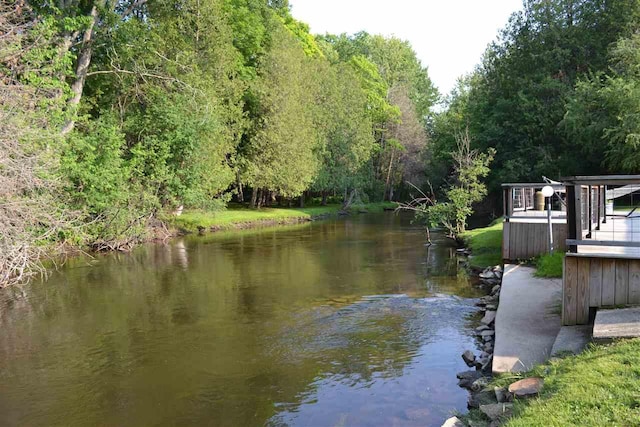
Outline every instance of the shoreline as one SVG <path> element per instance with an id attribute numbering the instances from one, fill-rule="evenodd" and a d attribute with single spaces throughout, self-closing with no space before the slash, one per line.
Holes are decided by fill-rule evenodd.
<path id="1" fill-rule="evenodd" d="M 314 206 L 303 208 L 285 208 L 281 207 L 256 209 L 243 208 L 235 208 L 213 212 L 193 210 L 185 212 L 181 215 L 168 218 L 162 218 L 161 221 L 171 234 L 168 238 L 180 235 L 213 233 L 223 231 L 241 230 L 264 227 L 295 224 L 345 216 L 362 214 L 379 213 L 390 210 L 394 210 L 398 205 L 394 202 L 381 202 L 352 206 L 345 211 L 340 205 Z"/>

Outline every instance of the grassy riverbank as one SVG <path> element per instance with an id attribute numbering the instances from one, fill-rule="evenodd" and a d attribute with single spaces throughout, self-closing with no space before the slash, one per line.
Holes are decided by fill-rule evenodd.
<path id="1" fill-rule="evenodd" d="M 503 223 L 501 219 L 495 221 L 488 227 L 472 229 L 465 232 L 461 236 L 466 245 L 472 252 L 469 262 L 472 267 L 479 268 L 484 268 L 490 266 L 498 265 L 502 263 L 502 237 Z"/>
<path id="2" fill-rule="evenodd" d="M 181 216 L 172 218 L 169 223 L 181 230 L 191 232 L 202 230 L 212 231 L 239 228 L 246 228 L 272 224 L 284 224 L 315 219 L 315 218 L 337 216 L 341 209 L 341 204 L 322 206 L 313 206 L 302 208 L 269 208 L 253 209 L 237 206 L 228 208 L 225 210 L 212 212 L 199 210 L 185 211 Z M 354 205 L 349 209 L 349 213 L 370 213 L 381 212 L 386 208 L 395 208 L 397 204 L 388 202 L 359 205 Z"/>
<path id="3" fill-rule="evenodd" d="M 514 403 L 514 415 L 505 425 L 509 427 L 562 426 L 600 426 L 613 425 L 636 426 L 640 425 L 640 338 L 606 345 L 593 346 L 580 355 L 553 361 L 537 367 L 523 377 L 537 376 L 544 378 L 544 386 L 538 399 L 519 400 Z M 510 374 L 505 374 L 495 378 L 489 388 L 506 386 L 520 377 Z M 470 419 L 483 419 L 477 410 L 469 414 Z"/>

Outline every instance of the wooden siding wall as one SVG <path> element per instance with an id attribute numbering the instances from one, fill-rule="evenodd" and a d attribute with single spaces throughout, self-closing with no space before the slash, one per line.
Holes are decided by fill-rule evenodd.
<path id="1" fill-rule="evenodd" d="M 548 224 L 542 222 L 538 223 L 516 222 L 505 222 L 503 228 L 503 242 L 502 247 L 504 260 L 514 261 L 520 259 L 529 259 L 548 252 Z M 553 224 L 553 229 L 554 251 L 566 251 L 567 228 L 567 224 Z"/>
<path id="2" fill-rule="evenodd" d="M 640 259 L 603 258 L 599 257 L 579 257 L 567 255 L 564 260 L 563 277 L 563 304 L 562 321 L 563 325 L 578 325 L 587 324 L 589 320 L 589 308 L 633 304 L 640 304 Z"/>

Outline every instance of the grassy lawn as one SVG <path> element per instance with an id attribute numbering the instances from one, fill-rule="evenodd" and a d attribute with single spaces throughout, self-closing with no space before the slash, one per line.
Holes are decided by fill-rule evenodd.
<path id="1" fill-rule="evenodd" d="M 252 209 L 244 207 L 233 207 L 223 210 L 214 212 L 197 210 L 187 210 L 181 216 L 172 218 L 169 222 L 181 229 L 193 232 L 200 228 L 209 229 L 215 228 L 220 229 L 230 229 L 256 223 L 288 221 L 297 219 L 302 220 L 316 217 L 337 215 L 342 205 L 314 206 L 302 208 L 270 208 Z M 369 212 L 382 212 L 384 208 L 394 208 L 397 204 L 387 202 L 362 205 L 353 205 L 349 211 L 356 212 L 365 210 Z"/>
<path id="2" fill-rule="evenodd" d="M 565 254 L 564 252 L 555 252 L 552 254 L 547 254 L 537 257 L 535 261 L 537 269 L 535 274 L 537 277 L 548 278 L 562 278 L 563 270 L 563 261 Z"/>
<path id="3" fill-rule="evenodd" d="M 572 356 L 536 367 L 523 377 L 538 376 L 544 378 L 544 388 L 537 399 L 515 401 L 514 416 L 505 425 L 509 427 L 556 426 L 640 426 L 640 339 L 634 339 L 603 346 L 593 346 L 580 355 Z M 520 377 L 504 374 L 495 378 L 490 386 L 506 386 Z M 478 416 L 477 412 L 469 415 L 474 419 Z"/>
<path id="4" fill-rule="evenodd" d="M 481 268 L 502 264 L 502 237 L 503 221 L 500 219 L 495 221 L 490 226 L 466 231 L 461 236 L 465 243 L 472 251 L 472 255 L 469 262 L 472 267 Z"/>

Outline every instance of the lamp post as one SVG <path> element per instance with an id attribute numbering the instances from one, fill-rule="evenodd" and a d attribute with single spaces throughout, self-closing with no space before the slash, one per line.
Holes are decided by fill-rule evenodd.
<path id="1" fill-rule="evenodd" d="M 547 200 L 547 213 L 548 229 L 549 253 L 551 254 L 553 251 L 553 236 L 551 214 L 551 204 L 552 198 L 554 191 L 552 187 L 547 185 L 543 187 L 541 191 Z"/>

